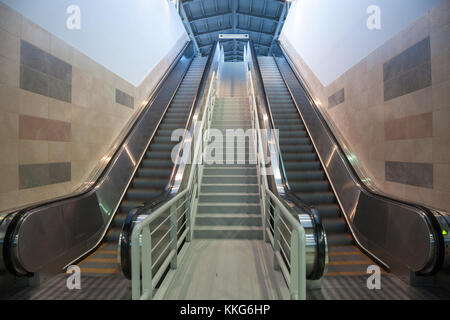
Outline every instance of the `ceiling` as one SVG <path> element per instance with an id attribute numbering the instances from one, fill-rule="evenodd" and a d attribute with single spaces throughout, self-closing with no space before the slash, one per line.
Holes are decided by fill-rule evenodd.
<path id="1" fill-rule="evenodd" d="M 248 34 L 255 44 L 255 48 L 258 55 L 268 55 L 274 40 L 278 39 L 279 34 L 286 18 L 289 7 L 289 2 L 282 0 L 182 0 L 179 8 L 179 12 L 185 26 L 189 35 L 202 55 L 208 55 L 212 45 L 218 38 L 218 34 Z M 246 40 L 232 39 L 230 40 L 220 40 L 224 48 L 226 61 L 238 61 L 242 60 L 244 47 Z"/>

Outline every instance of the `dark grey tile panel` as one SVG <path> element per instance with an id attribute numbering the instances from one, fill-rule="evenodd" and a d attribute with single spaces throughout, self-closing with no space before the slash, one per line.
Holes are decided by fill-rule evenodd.
<path id="1" fill-rule="evenodd" d="M 130 108 L 134 108 L 134 97 L 133 97 L 126 93 L 118 89 L 116 89 L 116 103 L 117 103 L 121 104 Z"/>
<path id="2" fill-rule="evenodd" d="M 21 65 L 20 72 L 20 88 L 26 90 L 39 94 L 47 96 L 49 91 L 48 84 L 48 75 L 39 71 L 30 68 L 24 65 Z"/>
<path id="3" fill-rule="evenodd" d="M 71 102 L 72 70 L 71 65 L 25 41 L 21 40 L 21 76 L 20 80 L 21 88 L 29 91 L 67 102 Z"/>
<path id="4" fill-rule="evenodd" d="M 42 186 L 58 183 L 69 181 L 71 180 L 71 163 L 53 163 L 49 164 L 41 164 L 19 165 L 19 189 L 27 189 Z"/>
<path id="5" fill-rule="evenodd" d="M 49 75 L 54 77 L 65 82 L 65 83 L 70 84 L 72 83 L 72 66 L 69 64 L 51 55 L 48 55 L 49 65 Z"/>
<path id="6" fill-rule="evenodd" d="M 383 66 L 383 73 L 384 81 L 397 77 L 400 74 L 407 72 L 412 69 L 426 62 L 431 60 L 430 42 L 430 38 L 428 37 L 423 40 L 417 43 L 385 63 Z"/>
<path id="7" fill-rule="evenodd" d="M 69 84 L 61 80 L 54 78 L 50 76 L 49 79 L 49 89 L 48 96 L 52 98 L 53 98 L 67 102 L 71 103 L 71 96 L 72 86 Z"/>
<path id="8" fill-rule="evenodd" d="M 433 188 L 433 164 L 425 163 L 392 162 L 388 161 L 385 164 L 385 172 L 386 180 L 388 181 L 411 185 L 426 188 Z"/>
<path id="9" fill-rule="evenodd" d="M 68 163 L 53 163 L 49 165 L 50 179 L 50 183 L 52 184 L 66 182 L 71 180 L 71 163 L 67 162 Z"/>
<path id="10" fill-rule="evenodd" d="M 430 41 L 429 37 L 416 44 L 406 50 L 390 60 L 383 65 L 384 89 L 384 100 L 387 101 L 394 98 L 431 86 L 432 82 L 431 71 L 431 58 Z"/>
<path id="11" fill-rule="evenodd" d="M 49 67 L 48 53 L 25 41 L 21 40 L 21 64 L 29 67 L 43 73 L 48 73 Z"/>
<path id="12" fill-rule="evenodd" d="M 343 87 L 342 89 L 338 91 L 332 95 L 328 98 L 328 108 L 331 108 L 345 101 L 345 92 Z"/>

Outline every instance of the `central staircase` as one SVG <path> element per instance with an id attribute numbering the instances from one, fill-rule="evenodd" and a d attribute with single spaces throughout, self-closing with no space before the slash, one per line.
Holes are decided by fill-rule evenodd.
<path id="1" fill-rule="evenodd" d="M 238 144 L 234 137 L 233 147 L 227 146 L 226 137 L 226 129 L 242 129 L 246 131 L 252 128 L 251 116 L 245 82 L 236 86 L 236 83 L 222 84 L 221 89 L 222 95 L 216 98 L 211 129 L 219 129 L 223 134 L 223 150 L 215 150 L 221 154 L 222 163 L 205 164 L 202 178 L 194 234 L 195 239 L 263 239 L 263 233 L 258 181 L 257 167 L 255 163 L 255 151 L 252 143 L 246 138 L 244 147 Z M 233 163 L 227 162 L 227 156 L 232 151 L 234 155 Z M 238 163 L 237 159 L 246 159 Z"/>

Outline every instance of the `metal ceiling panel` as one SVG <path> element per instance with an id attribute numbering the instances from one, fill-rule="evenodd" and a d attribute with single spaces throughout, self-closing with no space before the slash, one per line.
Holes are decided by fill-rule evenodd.
<path id="1" fill-rule="evenodd" d="M 207 55 L 212 45 L 220 33 L 225 34 L 232 34 L 247 33 L 254 42 L 257 54 L 260 55 L 267 55 L 270 51 L 273 43 L 278 37 L 287 15 L 290 3 L 282 0 L 181 0 L 180 14 L 191 38 L 196 44 L 201 55 Z M 237 61 L 242 60 L 243 49 L 245 41 L 233 39 L 234 40 L 220 40 L 224 45 L 224 49 L 226 60 L 233 60 Z"/>

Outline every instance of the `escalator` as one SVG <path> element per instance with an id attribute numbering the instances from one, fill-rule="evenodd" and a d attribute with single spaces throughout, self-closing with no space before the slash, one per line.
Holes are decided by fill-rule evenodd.
<path id="1" fill-rule="evenodd" d="M 326 276 L 367 276 L 367 266 L 377 264 L 382 267 L 382 272 L 389 271 L 407 282 L 418 277 L 431 277 L 448 267 L 448 253 L 449 237 L 445 231 L 448 227 L 448 213 L 413 203 L 409 203 L 376 193 L 362 182 L 348 158 L 345 150 L 338 141 L 309 94 L 285 50 L 276 42 L 271 56 L 254 58 L 254 47 L 249 45 L 255 70 L 254 80 L 261 83 L 260 103 L 263 116 L 268 120 L 266 127 L 279 130 L 278 144 L 280 168 L 279 178 L 275 179 L 276 187 L 282 198 L 286 194 L 291 193 L 314 212 L 318 213 L 325 229 L 329 250 L 329 262 Z"/>
<path id="2" fill-rule="evenodd" d="M 275 126 L 279 131 L 279 145 L 288 183 L 292 190 L 304 203 L 317 209 L 325 230 L 328 242 L 329 259 L 327 275 L 366 275 L 367 266 L 374 263 L 360 252 L 354 245 L 353 239 L 349 233 L 344 219 L 330 184 L 302 120 L 278 70 L 277 66 L 273 57 L 257 57 L 261 71 L 267 97 L 270 105 L 270 109 Z"/>
<path id="3" fill-rule="evenodd" d="M 171 176 L 174 165 L 171 156 L 172 151 L 179 141 L 172 141 L 171 137 L 173 130 L 185 128 L 203 73 L 207 57 L 195 57 L 163 118 L 127 190 L 101 247 L 97 252 L 83 260 L 80 264 L 82 273 L 101 274 L 119 273 L 119 269 L 115 258 L 117 254 L 117 247 L 121 231 L 127 216 L 132 209 L 141 206 L 146 202 L 159 196 L 164 192 Z M 104 258 L 108 254 L 112 256 Z"/>
<path id="4" fill-rule="evenodd" d="M 177 165 L 172 162 L 172 148 L 186 137 L 180 137 L 178 141 L 173 141 L 171 136 L 174 129 L 185 129 L 192 119 L 194 107 L 198 105 L 204 90 L 205 76 L 211 68 L 211 61 L 206 57 L 196 57 L 192 42 L 187 42 L 168 69 L 165 75 L 158 83 L 147 103 L 127 126 L 107 154 L 99 164 L 98 175 L 86 182 L 84 188 L 70 195 L 0 215 L 0 273 L 1 293 L 6 293 L 14 287 L 18 277 L 30 277 L 36 274 L 50 274 L 59 273 L 77 262 L 85 273 L 95 275 L 120 273 L 117 264 L 117 244 L 123 223 L 130 210 L 150 201 L 163 203 L 177 180 L 174 176 L 182 174 Z"/>

